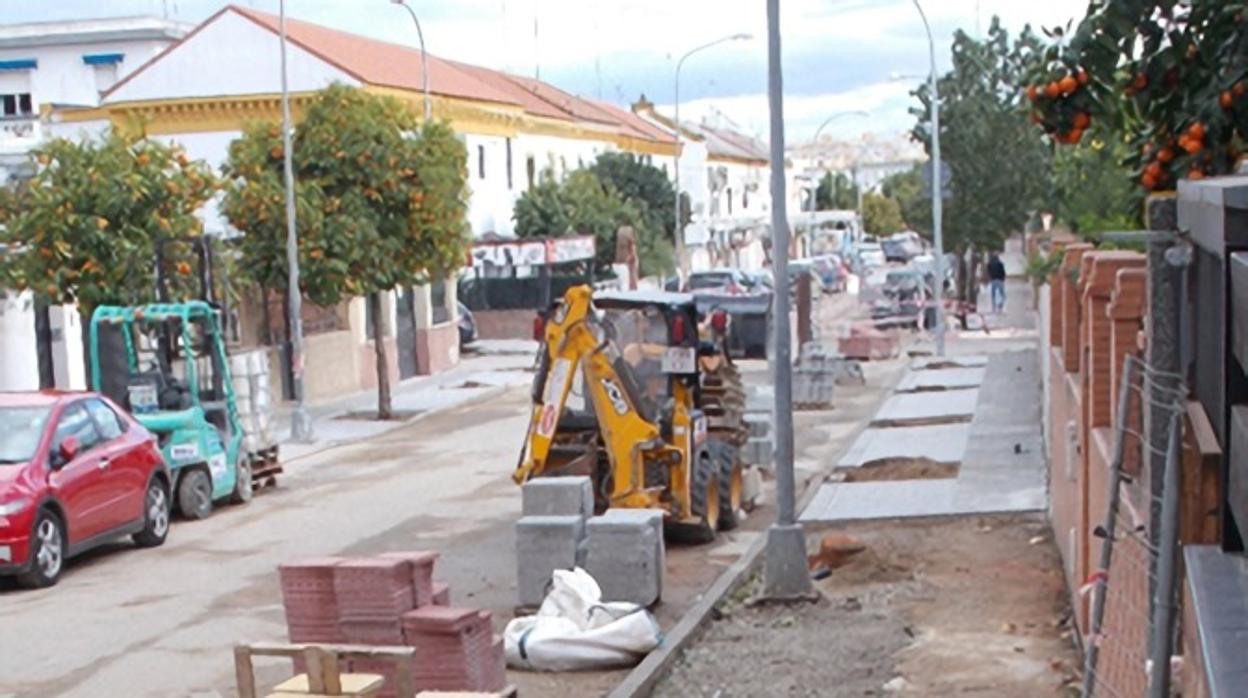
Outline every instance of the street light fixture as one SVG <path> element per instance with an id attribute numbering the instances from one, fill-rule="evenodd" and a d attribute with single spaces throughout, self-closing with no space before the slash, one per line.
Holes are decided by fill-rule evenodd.
<path id="1" fill-rule="evenodd" d="M 680 169 L 679 165 L 681 154 L 680 99 L 679 93 L 680 72 L 685 60 L 698 52 L 726 42 L 750 40 L 753 36 L 748 33 L 737 33 L 726 36 L 696 47 L 685 53 L 677 62 L 675 73 L 674 97 L 675 105 L 674 130 L 676 141 L 676 149 L 674 161 L 675 201 L 675 239 L 677 260 L 682 277 L 687 276 L 688 272 L 683 230 L 682 231 Z"/>
<path id="2" fill-rule="evenodd" d="M 943 220 L 942 183 L 940 142 L 939 97 L 935 45 L 929 22 L 919 0 L 912 0 L 922 20 L 929 41 L 930 75 L 930 108 L 932 128 L 932 195 L 931 204 L 933 220 L 933 240 L 935 248 L 934 270 L 935 278 L 935 317 L 934 328 L 937 356 L 945 356 L 945 324 L 943 300 L 944 279 Z"/>
<path id="3" fill-rule="evenodd" d="M 284 187 L 287 230 L 286 248 L 288 267 L 288 305 L 290 316 L 290 344 L 289 357 L 292 381 L 291 387 L 295 404 L 292 414 L 291 435 L 296 442 L 310 442 L 313 436 L 311 420 L 304 405 L 304 366 L 301 297 L 299 278 L 299 267 L 293 168 L 292 132 L 287 71 L 287 40 L 285 14 L 285 0 L 279 0 L 279 20 Z"/>
<path id="4" fill-rule="evenodd" d="M 420 45 L 421 57 L 422 84 L 424 108 L 424 121 L 428 122 L 431 118 L 431 108 L 428 65 L 426 48 L 419 19 L 413 9 L 403 0 L 391 0 L 392 3 L 401 6 L 409 12 L 415 25 Z"/>

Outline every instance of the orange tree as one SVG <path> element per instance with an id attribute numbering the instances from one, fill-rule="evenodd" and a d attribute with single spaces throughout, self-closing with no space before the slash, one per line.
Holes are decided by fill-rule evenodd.
<path id="1" fill-rule="evenodd" d="M 380 295 L 397 287 L 423 284 L 460 267 L 468 252 L 466 149 L 448 125 L 441 123 L 422 123 L 402 101 L 335 84 L 319 92 L 309 104 L 293 138 L 301 290 L 311 302 L 326 307 L 358 295 L 367 296 L 372 318 L 378 385 L 378 418 L 389 419 L 392 413 Z M 250 278 L 263 288 L 284 293 L 287 286 L 286 227 L 282 174 L 283 150 L 280 126 L 262 123 L 249 126 L 231 145 L 225 171 L 228 180 L 223 209 L 231 224 L 244 233 L 239 243 L 243 267 Z"/>
<path id="2" fill-rule="evenodd" d="M 195 212 L 217 191 L 218 182 L 205 162 L 190 160 L 181 147 L 111 129 L 98 138 L 77 141 L 55 138 L 32 150 L 33 177 L 0 196 L 0 279 L 6 289 L 30 290 L 51 304 L 76 303 L 85 321 L 99 304 L 144 304 L 155 300 L 154 263 L 158 239 L 184 238 L 202 233 L 202 224 Z M 173 288 L 192 288 L 189 246 L 172 244 L 165 249 L 166 272 L 173 278 L 186 277 L 184 284 L 175 283 Z"/>
<path id="3" fill-rule="evenodd" d="M 1057 40 L 1027 79 L 1027 90 L 1032 102 L 1032 117 L 1056 142 L 1078 143 L 1094 121 L 1101 120 L 1130 139 L 1131 150 L 1126 160 L 1145 190 L 1173 188 L 1177 179 L 1226 173 L 1234 167 L 1248 129 L 1248 8 L 1244 3 L 1219 0 L 1126 0 L 1093 4 L 1076 28 L 1057 28 L 1048 33 Z"/>

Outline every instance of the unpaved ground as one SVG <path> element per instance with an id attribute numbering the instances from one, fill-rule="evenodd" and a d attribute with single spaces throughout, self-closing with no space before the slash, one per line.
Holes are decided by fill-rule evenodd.
<path id="1" fill-rule="evenodd" d="M 758 579 L 731 595 L 719 609 L 719 617 L 679 661 L 653 694 L 665 698 L 724 698 L 766 696 L 980 696 L 996 698 L 1066 696 L 1077 656 L 1066 629 L 1069 613 L 1063 590 L 1058 557 L 1042 514 L 863 523 L 808 530 L 808 545 L 815 548 L 823 532 L 847 533 L 865 543 L 866 550 L 816 585 L 822 596 L 818 602 L 792 606 L 750 607 L 742 602 L 757 590 Z"/>

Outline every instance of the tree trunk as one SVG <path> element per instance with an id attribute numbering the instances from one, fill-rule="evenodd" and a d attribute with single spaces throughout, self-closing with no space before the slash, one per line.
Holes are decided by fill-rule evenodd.
<path id="1" fill-rule="evenodd" d="M 392 418 L 392 408 L 391 389 L 384 340 L 381 297 L 380 293 L 371 293 L 366 297 L 373 318 L 372 337 L 374 344 L 378 393 L 378 406 L 377 415 L 379 420 L 388 420 Z"/>
<path id="2" fill-rule="evenodd" d="M 50 307 L 48 301 L 36 293 L 34 299 L 35 326 L 39 383 L 40 389 L 52 389 L 56 387 L 54 367 L 52 334 L 50 320 Z"/>

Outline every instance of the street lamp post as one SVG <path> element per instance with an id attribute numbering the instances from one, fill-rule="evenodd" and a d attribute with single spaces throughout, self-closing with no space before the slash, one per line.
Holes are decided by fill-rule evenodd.
<path id="1" fill-rule="evenodd" d="M 701 51 L 729 41 L 749 40 L 752 36 L 747 33 L 737 33 L 720 38 L 689 50 L 678 60 L 675 72 L 674 97 L 674 130 L 676 142 L 676 150 L 674 160 L 675 206 L 675 247 L 678 265 L 682 278 L 688 275 L 688 263 L 685 253 L 685 245 L 682 227 L 681 204 L 680 162 L 681 152 L 680 102 L 679 89 L 681 67 L 687 58 Z"/>
<path id="2" fill-rule="evenodd" d="M 836 114 L 829 116 L 819 125 L 819 129 L 815 129 L 815 138 L 810 140 L 812 146 L 819 147 L 819 136 L 824 135 L 824 130 L 831 122 L 846 116 L 870 116 L 867 112 L 860 109 L 856 109 L 851 111 L 837 111 Z M 819 187 L 822 177 L 815 181 L 815 190 L 811 192 L 810 199 L 810 211 L 814 212 L 820 209 L 816 203 L 816 197 L 819 196 Z M 857 185 L 857 177 L 855 176 L 854 184 Z"/>
<path id="3" fill-rule="evenodd" d="M 290 348 L 289 355 L 292 379 L 292 391 L 295 404 L 292 414 L 291 437 L 298 442 L 306 442 L 312 439 L 312 425 L 304 403 L 304 363 L 300 284 L 293 168 L 292 132 L 287 71 L 287 39 L 284 7 L 285 1 L 279 0 L 279 17 L 283 154 L 283 167 L 287 232 L 286 246 L 288 267 L 288 305 L 290 316 Z"/>
<path id="4" fill-rule="evenodd" d="M 945 356 L 945 324 L 943 300 L 944 280 L 944 256 L 942 230 L 943 202 L 940 141 L 939 99 L 935 45 L 930 26 L 919 0 L 912 0 L 922 19 L 929 43 L 930 73 L 930 106 L 932 129 L 932 197 L 931 204 L 933 220 L 933 240 L 935 248 L 934 270 L 935 276 L 935 315 L 934 330 L 936 341 L 936 352 L 938 356 Z"/>
<path id="5" fill-rule="evenodd" d="M 412 8 L 406 4 L 406 0 L 390 0 L 395 4 L 404 7 L 410 14 L 416 27 L 421 53 L 422 86 L 423 94 L 424 121 L 428 122 L 431 118 L 431 108 L 428 65 L 426 48 L 420 23 L 416 14 Z"/>
<path id="6" fill-rule="evenodd" d="M 775 287 L 773 296 L 774 368 L 775 471 L 777 486 L 777 520 L 767 531 L 764 572 L 764 596 L 773 599 L 789 599 L 806 596 L 811 590 L 803 529 L 796 521 L 795 484 L 793 453 L 792 356 L 789 315 L 788 253 L 789 237 L 785 191 L 783 97 L 779 19 L 779 0 L 767 0 L 768 35 L 768 92 L 770 127 L 770 153 L 772 210 L 773 260 Z"/>

